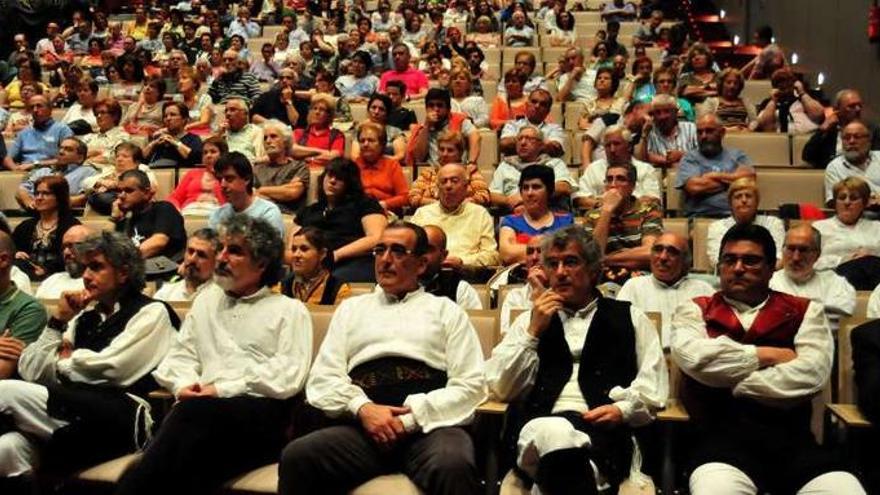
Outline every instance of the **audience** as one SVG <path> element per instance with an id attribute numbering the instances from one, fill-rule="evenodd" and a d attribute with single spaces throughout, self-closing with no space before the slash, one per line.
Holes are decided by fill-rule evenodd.
<path id="1" fill-rule="evenodd" d="M 95 174 L 83 180 L 82 184 L 88 206 L 97 213 L 104 215 L 111 214 L 113 204 L 118 196 L 120 185 L 120 178 L 123 173 L 129 170 L 140 170 L 147 174 L 151 187 L 155 188 L 157 183 L 155 175 L 148 166 L 141 163 L 143 159 L 141 148 L 132 141 L 124 141 L 116 146 L 113 154 L 115 164 L 111 167 L 105 167 Z"/>
<path id="2" fill-rule="evenodd" d="M 280 209 L 275 203 L 256 195 L 255 190 L 255 177 L 253 169 L 247 157 L 242 153 L 231 151 L 220 156 L 214 166 L 214 175 L 219 183 L 225 202 L 220 206 L 211 211 L 207 225 L 216 231 L 225 219 L 236 213 L 242 213 L 254 218 L 259 218 L 264 220 L 278 231 L 279 235 L 283 236 L 285 231 Z"/>
<path id="3" fill-rule="evenodd" d="M 83 274 L 85 267 L 81 257 L 77 250 L 77 246 L 93 233 L 91 229 L 83 225 L 73 225 L 67 229 L 62 238 L 62 253 L 64 265 L 64 271 L 57 272 L 49 276 L 41 282 L 34 296 L 39 299 L 59 299 L 65 291 L 80 291 L 84 290 Z"/>
<path id="4" fill-rule="evenodd" d="M 833 189 L 839 182 L 848 177 L 857 177 L 861 179 L 869 186 L 871 193 L 869 197 L 868 206 L 872 207 L 877 206 L 880 200 L 880 151 L 872 151 L 871 129 L 861 121 L 855 120 L 841 128 L 840 139 L 842 146 L 842 152 L 828 163 L 825 173 L 825 198 L 827 206 L 832 206 L 834 199 Z"/>
<path id="5" fill-rule="evenodd" d="M 463 280 L 460 273 L 452 269 L 444 268 L 443 264 L 449 255 L 446 247 L 447 243 L 446 235 L 441 228 L 433 225 L 424 225 L 424 229 L 427 237 L 428 245 L 425 255 L 427 262 L 425 271 L 420 278 L 420 283 L 424 288 L 425 292 L 440 297 L 446 297 L 454 302 L 463 309 L 468 310 L 474 309 L 479 310 L 484 309 L 476 291 L 467 281 Z"/>
<path id="6" fill-rule="evenodd" d="M 119 194 L 113 205 L 113 211 L 110 218 L 115 222 L 115 230 L 129 237 L 144 258 L 165 257 L 176 261 L 180 259 L 186 243 L 186 235 L 182 215 L 167 201 L 154 201 L 155 190 L 151 185 L 147 174 L 139 170 L 129 170 L 120 175 Z"/>
<path id="7" fill-rule="evenodd" d="M 164 126 L 154 133 L 144 147 L 143 152 L 147 163 L 153 168 L 187 168 L 192 167 L 201 162 L 202 142 L 198 136 L 186 130 L 189 120 L 189 110 L 183 102 L 166 102 L 163 106 L 163 120 Z"/>
<path id="8" fill-rule="evenodd" d="M 224 113 L 225 117 L 225 124 L 220 126 L 220 132 L 216 135 L 225 139 L 230 152 L 240 152 L 252 163 L 258 163 L 266 160 L 266 154 L 264 146 L 264 139 L 261 127 L 249 122 L 249 106 L 247 100 L 239 97 L 231 97 L 225 103 Z"/>
<path id="9" fill-rule="evenodd" d="M 294 233 L 291 237 L 290 245 L 292 274 L 282 282 L 282 293 L 307 304 L 335 305 L 351 295 L 351 289 L 350 284 L 340 281 L 330 273 L 330 267 L 331 261 L 328 240 L 322 231 L 313 227 L 304 227 Z"/>
<path id="10" fill-rule="evenodd" d="M 308 167 L 304 162 L 293 159 L 290 155 L 293 141 L 290 129 L 283 122 L 272 119 L 263 122 L 261 126 L 263 131 L 264 148 L 269 161 L 265 164 L 258 164 L 253 168 L 254 180 L 254 190 L 256 195 L 269 200 L 276 204 L 283 213 L 292 214 L 304 205 L 306 201 L 310 182 L 310 175 Z"/>
<path id="11" fill-rule="evenodd" d="M 212 286 L 217 256 L 221 248 L 221 242 L 216 231 L 208 228 L 201 228 L 189 236 L 183 258 L 177 270 L 178 279 L 164 283 L 154 295 L 155 299 L 169 302 L 192 301 L 207 288 Z"/>
<path id="12" fill-rule="evenodd" d="M 420 128 L 413 131 L 412 144 L 412 159 L 417 163 L 429 162 L 433 163 L 438 161 L 439 156 L 437 139 L 440 134 L 445 131 L 459 132 L 467 139 L 467 150 L 468 164 L 477 165 L 480 153 L 481 137 L 478 129 L 466 114 L 451 111 L 451 97 L 448 90 L 437 88 L 431 88 L 427 93 L 425 97 L 426 116 L 424 125 Z"/>
<path id="13" fill-rule="evenodd" d="M 409 205 L 414 208 L 438 202 L 440 189 L 438 181 L 438 172 L 445 164 L 457 164 L 462 163 L 464 140 L 461 132 L 443 131 L 437 137 L 438 160 L 427 167 L 421 169 L 417 178 L 409 188 Z M 468 189 L 466 200 L 484 206 L 489 203 L 490 195 L 486 181 L 477 166 L 468 164 L 467 168 L 469 175 Z"/>
<path id="14" fill-rule="evenodd" d="M 698 147 L 698 138 L 696 125 L 690 122 L 678 120 L 677 115 L 679 106 L 674 96 L 659 94 L 653 97 L 651 104 L 650 119 L 645 119 L 639 144 L 634 155 L 641 160 L 646 161 L 659 168 L 673 168 L 678 166 L 685 154 L 694 150 Z"/>
<path id="15" fill-rule="evenodd" d="M 506 273 L 506 284 L 512 284 L 519 280 L 523 285 L 515 287 L 509 289 L 505 298 L 500 301 L 499 322 L 500 334 L 505 335 L 513 322 L 512 311 L 531 309 L 534 298 L 540 295 L 547 287 L 547 276 L 541 261 L 541 247 L 544 237 L 539 234 L 530 238 L 526 245 L 525 252 L 525 260 L 521 263 L 511 266 Z"/>
<path id="16" fill-rule="evenodd" d="M 53 120 L 51 104 L 45 96 L 37 94 L 31 97 L 26 104 L 33 114 L 33 123 L 23 130 L 17 133 L 3 160 L 3 167 L 9 170 L 28 170 L 52 165 L 56 160 L 61 143 L 64 139 L 73 136 L 71 129 L 65 124 Z"/>
<path id="17" fill-rule="evenodd" d="M 861 120 L 864 103 L 859 92 L 852 89 L 843 89 L 837 93 L 834 100 L 833 111 L 824 120 L 816 132 L 811 135 L 803 150 L 802 155 L 803 160 L 818 168 L 824 168 L 834 159 L 844 152 L 844 144 L 841 131 L 853 121 L 862 121 L 869 131 L 870 135 L 869 140 L 871 150 L 880 150 L 880 127 L 873 123 Z"/>
<path id="18" fill-rule="evenodd" d="M 173 205 L 184 215 L 207 215 L 226 202 L 220 183 L 215 173 L 215 165 L 220 157 L 228 152 L 228 147 L 225 139 L 215 136 L 207 139 L 203 142 L 202 167 L 189 170 L 181 177 L 176 188 L 169 195 L 166 200 Z"/>
<path id="19" fill-rule="evenodd" d="M 823 106 L 809 94 L 804 85 L 789 68 L 780 68 L 774 72 L 771 78 L 772 88 L 771 95 L 758 105 L 759 113 L 751 126 L 752 130 L 763 132 L 780 132 L 794 134 L 808 134 L 818 129 L 825 117 Z"/>
<path id="20" fill-rule="evenodd" d="M 360 153 L 355 162 L 360 170 L 361 180 L 365 195 L 379 202 L 380 206 L 386 211 L 400 215 L 404 206 L 408 204 L 409 198 L 408 184 L 400 164 L 396 160 L 383 155 L 384 145 L 387 141 L 385 134 L 385 128 L 370 122 L 364 122 L 357 129 L 356 137 L 359 144 Z"/>
<path id="21" fill-rule="evenodd" d="M 553 157 L 559 157 L 563 155 L 564 151 L 565 132 L 558 123 L 547 122 L 547 118 L 550 112 L 553 102 L 553 98 L 549 91 L 541 88 L 532 91 L 529 95 L 524 116 L 511 115 L 512 119 L 508 120 L 503 126 L 500 134 L 499 147 L 500 153 L 504 155 L 513 155 L 517 153 L 517 147 L 519 132 L 528 125 L 536 128 L 543 134 L 542 142 L 543 146 L 541 152 Z"/>
<path id="22" fill-rule="evenodd" d="M 70 206 L 75 207 L 80 207 L 84 206 L 86 199 L 84 192 L 84 181 L 98 172 L 94 168 L 83 164 L 87 154 L 87 146 L 77 137 L 68 137 L 61 140 L 57 157 L 49 164 L 43 165 L 30 171 L 19 187 L 16 193 L 16 200 L 27 210 L 34 210 L 36 205 L 36 181 L 43 177 L 54 175 L 62 176 L 68 184 Z"/>
<path id="23" fill-rule="evenodd" d="M 122 115 L 122 110 L 119 102 L 113 99 L 102 99 L 95 103 L 94 110 L 97 126 L 97 130 L 80 138 L 88 146 L 86 164 L 99 168 L 105 167 L 114 163 L 116 146 L 130 139 L 130 135 L 119 126 Z"/>

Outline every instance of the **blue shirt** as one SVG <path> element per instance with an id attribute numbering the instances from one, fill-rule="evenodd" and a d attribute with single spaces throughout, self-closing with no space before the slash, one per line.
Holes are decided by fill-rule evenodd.
<path id="1" fill-rule="evenodd" d="M 36 180 L 42 177 L 62 173 L 69 185 L 70 195 L 72 196 L 84 193 L 82 184 L 83 180 L 99 172 L 90 166 L 82 165 L 69 165 L 63 172 L 51 167 L 42 167 L 32 170 L 23 182 L 20 187 L 26 191 L 30 196 L 34 195 L 35 184 Z"/>
<path id="2" fill-rule="evenodd" d="M 687 181 L 691 178 L 698 177 L 710 172 L 718 172 L 731 173 L 741 166 L 750 164 L 748 157 L 740 150 L 725 148 L 717 157 L 707 158 L 697 149 L 687 152 L 681 160 L 680 168 L 677 174 L 675 188 L 683 190 Z M 684 212 L 687 217 L 698 216 L 719 217 L 731 215 L 727 195 L 726 186 L 723 190 L 713 194 L 697 197 L 684 194 L 685 200 Z"/>
<path id="3" fill-rule="evenodd" d="M 9 150 L 9 155 L 15 163 L 32 163 L 36 161 L 53 158 L 57 156 L 60 143 L 63 139 L 74 135 L 72 131 L 66 124 L 50 119 L 38 128 L 35 123 L 19 132 Z"/>
<path id="4" fill-rule="evenodd" d="M 270 201 L 257 197 L 250 206 L 241 212 L 253 218 L 262 219 L 266 221 L 271 225 L 277 229 L 283 240 L 284 236 L 284 226 L 281 212 L 278 206 Z M 211 212 L 207 226 L 215 230 L 219 230 L 220 224 L 235 213 L 231 203 L 228 202 Z"/>
<path id="5" fill-rule="evenodd" d="M 533 237 L 553 232 L 571 224 L 574 222 L 574 216 L 569 213 L 554 213 L 553 222 L 551 225 L 541 228 L 534 228 L 527 222 L 524 215 L 508 215 L 502 218 L 499 228 L 506 227 L 510 228 L 516 233 L 516 240 L 518 244 L 525 244 Z"/>

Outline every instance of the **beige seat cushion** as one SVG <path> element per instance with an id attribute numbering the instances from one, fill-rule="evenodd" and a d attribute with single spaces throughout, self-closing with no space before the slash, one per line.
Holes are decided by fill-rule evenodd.
<path id="1" fill-rule="evenodd" d="M 387 475 L 377 477 L 366 483 L 361 485 L 351 492 L 351 495 L 422 495 L 422 492 L 405 475 L 399 474 Z"/>
<path id="2" fill-rule="evenodd" d="M 228 486 L 232 490 L 238 490 L 253 493 L 276 493 L 278 484 L 278 464 L 274 463 L 251 471 L 231 481 Z"/>
<path id="3" fill-rule="evenodd" d="M 500 495 L 530 495 L 531 491 L 527 488 L 525 483 L 511 470 L 507 473 L 502 482 L 500 490 Z M 639 486 L 628 479 L 621 484 L 618 491 L 618 495 L 653 495 L 655 492 L 655 488 L 651 479 L 647 477 L 645 486 Z"/>
<path id="4" fill-rule="evenodd" d="M 140 461 L 141 453 L 133 453 L 122 457 L 116 458 L 85 470 L 79 473 L 77 478 L 86 481 L 97 482 L 116 483 L 126 471 Z"/>

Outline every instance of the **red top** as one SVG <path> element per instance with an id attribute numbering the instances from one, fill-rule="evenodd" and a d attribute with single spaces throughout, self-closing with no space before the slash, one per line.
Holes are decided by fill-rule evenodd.
<path id="1" fill-rule="evenodd" d="M 771 291 L 768 299 L 749 329 L 744 329 L 720 291 L 710 297 L 698 297 L 693 300 L 702 310 L 708 335 L 713 338 L 725 335 L 735 341 L 746 344 L 763 345 L 772 345 L 778 347 L 794 348 L 794 338 L 804 318 L 810 300 L 774 291 Z"/>
<path id="2" fill-rule="evenodd" d="M 343 133 L 337 130 L 332 132 L 330 128 L 324 129 L 317 129 L 312 126 L 308 126 L 308 134 L 304 137 L 306 129 L 300 128 L 294 130 L 293 142 L 300 145 L 330 151 L 337 151 L 341 157 L 344 155 L 345 143 L 345 137 Z M 325 160 L 314 158 L 310 158 L 306 160 L 310 167 L 322 167 L 327 164 Z M 331 135 L 335 138 L 331 143 Z"/>
<path id="3" fill-rule="evenodd" d="M 361 154 L 355 162 L 359 168 L 365 194 L 376 201 L 384 201 L 388 210 L 399 210 L 408 203 L 408 197 L 409 187 L 401 166 L 398 161 L 388 157 L 383 157 L 376 163 L 372 165 L 366 165 Z"/>
<path id="4" fill-rule="evenodd" d="M 410 96 L 414 95 L 427 88 L 429 84 L 428 79 L 424 72 L 410 66 L 407 70 L 402 72 L 392 69 L 384 72 L 380 77 L 379 92 L 385 92 L 387 82 L 393 80 L 402 80 L 407 89 L 406 94 Z"/>
<path id="5" fill-rule="evenodd" d="M 202 178 L 207 171 L 203 168 L 196 168 L 188 171 L 180 180 L 177 186 L 174 190 L 165 200 L 172 204 L 179 210 L 181 210 L 190 203 L 197 201 L 203 192 L 202 187 Z M 219 180 L 214 180 L 213 189 L 214 196 L 220 205 L 224 204 L 226 201 L 222 193 Z"/>

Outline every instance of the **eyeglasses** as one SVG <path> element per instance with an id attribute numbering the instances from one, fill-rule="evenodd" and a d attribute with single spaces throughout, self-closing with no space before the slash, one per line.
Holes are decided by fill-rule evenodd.
<path id="1" fill-rule="evenodd" d="M 720 259 L 721 263 L 727 267 L 734 267 L 741 262 L 744 267 L 752 269 L 761 267 L 766 259 L 762 256 L 758 255 L 745 255 L 739 256 L 732 254 L 723 254 Z"/>
<path id="2" fill-rule="evenodd" d="M 415 251 L 397 243 L 389 245 L 379 244 L 372 248 L 371 252 L 376 257 L 382 257 L 386 252 L 390 252 L 393 259 L 398 260 L 402 259 L 405 255 L 411 255 L 415 254 Z"/>
<path id="3" fill-rule="evenodd" d="M 558 268 L 560 263 L 565 270 L 573 270 L 583 265 L 583 261 L 580 257 L 574 256 L 567 256 L 560 258 L 548 258 L 544 260 L 544 265 L 547 269 L 554 270 Z"/>
<path id="4" fill-rule="evenodd" d="M 811 252 L 815 251 L 815 248 L 808 246 L 787 245 L 783 246 L 785 251 L 791 254 L 797 253 L 800 254 L 807 254 Z"/>

